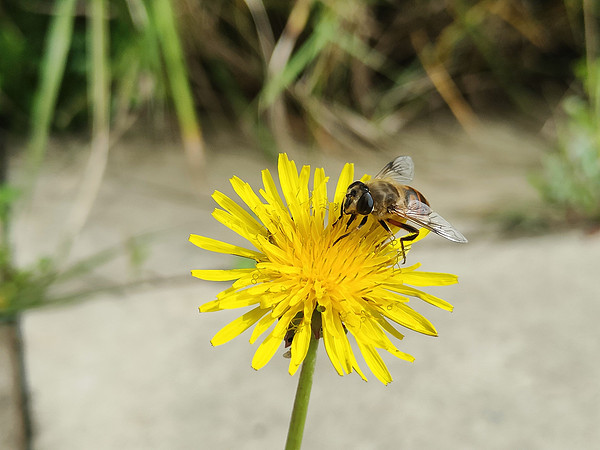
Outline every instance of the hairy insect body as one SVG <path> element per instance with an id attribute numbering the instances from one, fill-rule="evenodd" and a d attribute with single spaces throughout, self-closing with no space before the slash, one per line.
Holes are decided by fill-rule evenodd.
<path id="1" fill-rule="evenodd" d="M 393 237 L 393 233 L 388 224 L 400 227 L 410 233 L 399 240 L 404 254 L 404 242 L 412 241 L 418 236 L 418 227 L 423 227 L 451 241 L 462 243 L 466 243 L 467 239 L 439 214 L 432 210 L 428 202 L 420 192 L 406 184 L 412 180 L 414 173 L 414 166 L 411 158 L 407 156 L 401 156 L 390 162 L 371 180 L 366 182 L 356 181 L 349 186 L 340 213 L 340 219 L 344 214 L 351 215 L 346 224 L 346 230 L 358 215 L 363 217 L 357 228 L 361 228 L 367 221 L 368 215 L 373 216 L 386 231 Z M 335 243 L 349 235 L 347 233 L 337 239 Z"/>
<path id="2" fill-rule="evenodd" d="M 366 183 L 372 196 L 374 205 L 372 214 L 380 218 L 386 218 L 394 208 L 400 197 L 400 193 L 397 187 L 393 184 L 384 180 L 373 180 L 373 181 Z"/>

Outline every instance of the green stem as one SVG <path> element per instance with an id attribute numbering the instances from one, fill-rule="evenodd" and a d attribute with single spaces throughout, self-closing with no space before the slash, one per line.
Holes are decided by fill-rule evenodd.
<path id="1" fill-rule="evenodd" d="M 299 379 L 287 437 L 285 450 L 297 450 L 301 448 L 303 434 L 311 391 L 314 370 L 316 359 L 316 352 L 318 345 L 318 341 L 311 333 L 311 339 L 308 350 L 303 363 Z"/>

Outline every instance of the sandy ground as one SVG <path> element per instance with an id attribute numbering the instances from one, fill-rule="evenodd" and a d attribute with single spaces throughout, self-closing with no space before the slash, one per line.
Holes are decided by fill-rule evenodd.
<path id="1" fill-rule="evenodd" d="M 537 196 L 524 178 L 537 165 L 544 145 L 533 136 L 503 123 L 492 123 L 470 138 L 451 127 L 434 125 L 404 133 L 396 148 L 378 155 L 293 152 L 295 161 L 323 167 L 334 179 L 345 161 L 355 161 L 358 173 L 374 173 L 396 154 L 412 154 L 418 170 L 414 185 L 427 195 L 433 206 L 471 239 L 464 247 L 432 236 L 411 252 L 408 263 L 422 261 L 424 270 L 458 273 L 460 285 L 429 290 L 456 305 L 452 314 L 415 301 L 414 306 L 435 324 L 441 337 L 432 338 L 409 332 L 399 348 L 417 357 L 413 364 L 385 357 L 395 382 L 385 387 L 372 376 L 367 384 L 355 374 L 339 378 L 320 347 L 304 443 L 305 449 L 591 449 L 600 446 L 599 332 L 595 322 L 600 315 L 599 289 L 600 237 L 575 230 L 542 236 L 501 238 L 483 218 L 488 212 L 509 207 L 534 208 Z M 72 261 L 141 233 L 158 232 L 146 247 L 149 256 L 142 268 L 133 269 L 122 256 L 94 273 L 92 277 L 62 289 L 92 286 L 108 281 L 126 282 L 142 277 L 179 277 L 174 281 L 149 284 L 117 294 L 99 294 L 82 303 L 30 312 L 24 318 L 24 332 L 34 431 L 34 450 L 127 449 L 282 449 L 298 377 L 289 377 L 283 346 L 268 366 L 257 372 L 249 366 L 255 347 L 247 343 L 248 333 L 223 347 L 211 348 L 209 338 L 238 313 L 227 312 L 199 315 L 196 307 L 224 288 L 224 284 L 203 282 L 187 276 L 189 269 L 228 267 L 233 259 L 204 252 L 187 242 L 189 232 L 236 242 L 236 237 L 209 216 L 213 206 L 208 196 L 215 188 L 233 193 L 226 180 L 235 174 L 259 187 L 260 169 L 273 165 L 257 153 L 227 141 L 210 157 L 204 192 L 194 192 L 186 174 L 185 161 L 176 142 L 137 136 L 114 151 L 103 186 L 88 223 L 74 249 Z M 24 264 L 55 248 L 78 182 L 81 158 L 75 154 L 79 142 L 63 143 L 42 177 L 32 210 L 22 212 L 15 232 L 19 255 Z"/>

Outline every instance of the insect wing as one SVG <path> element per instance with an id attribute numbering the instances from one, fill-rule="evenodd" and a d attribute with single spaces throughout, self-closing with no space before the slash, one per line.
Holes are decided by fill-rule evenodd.
<path id="1" fill-rule="evenodd" d="M 414 177 L 414 164 L 410 156 L 399 156 L 385 166 L 375 177 L 379 179 L 390 179 L 401 184 L 405 184 L 411 181 Z"/>
<path id="2" fill-rule="evenodd" d="M 396 210 L 397 214 L 417 224 L 422 227 L 426 228 L 443 237 L 452 241 L 460 243 L 468 243 L 467 239 L 447 221 L 440 215 L 434 211 L 426 204 L 417 200 L 413 200 L 406 207 L 401 210 Z"/>

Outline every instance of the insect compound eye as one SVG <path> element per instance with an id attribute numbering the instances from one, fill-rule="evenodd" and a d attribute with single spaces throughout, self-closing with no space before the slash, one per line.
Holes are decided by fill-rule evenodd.
<path id="1" fill-rule="evenodd" d="M 359 214 L 366 215 L 372 212 L 374 206 L 374 202 L 371 194 L 368 190 L 362 194 L 357 203 L 356 209 Z"/>
<path id="2" fill-rule="evenodd" d="M 350 196 L 355 197 L 360 194 L 361 190 L 362 191 L 364 190 L 362 189 L 367 187 L 363 183 L 359 181 L 355 181 L 348 187 L 347 192 L 347 196 Z"/>

